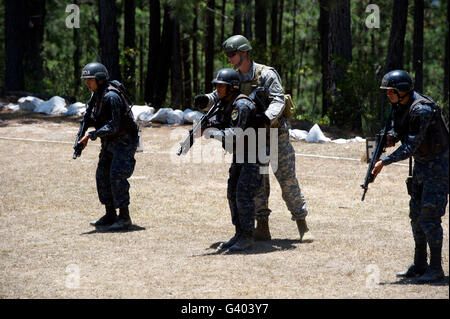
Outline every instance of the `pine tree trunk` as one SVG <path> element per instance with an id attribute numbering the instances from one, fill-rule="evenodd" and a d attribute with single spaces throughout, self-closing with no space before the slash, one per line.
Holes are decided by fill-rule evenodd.
<path id="1" fill-rule="evenodd" d="M 75 47 L 75 49 L 72 57 L 73 61 L 73 63 L 74 69 L 73 67 L 74 75 L 74 82 L 75 80 L 73 94 L 75 98 L 77 97 L 79 90 L 81 86 L 81 81 L 80 77 L 81 73 L 80 58 L 81 60 L 82 44 L 80 38 L 80 32 L 78 28 L 73 28 L 73 39 Z M 75 0 L 74 4 L 78 5 L 79 1 Z"/>
<path id="2" fill-rule="evenodd" d="M 24 90 L 24 77 L 23 60 L 25 45 L 24 40 L 22 35 L 25 34 L 25 30 L 26 20 L 23 14 L 25 10 L 25 0 L 5 0 L 5 19 L 6 41 L 6 70 L 5 83 L 6 91 L 17 91 Z"/>
<path id="3" fill-rule="evenodd" d="M 184 91 L 183 102 L 183 110 L 188 107 L 192 104 L 192 87 L 191 83 L 192 81 L 190 67 L 190 43 L 189 39 L 186 34 L 182 35 L 181 43 L 183 70 L 183 80 L 182 78 Z"/>
<path id="4" fill-rule="evenodd" d="M 126 63 L 124 71 L 124 82 L 125 86 L 132 95 L 135 96 L 136 92 L 135 72 L 136 64 L 136 46 L 135 39 L 136 35 L 135 28 L 135 22 L 136 0 L 124 0 L 124 20 L 125 26 L 124 39 L 125 59 Z"/>
<path id="5" fill-rule="evenodd" d="M 408 0 L 394 0 L 391 26 L 388 47 L 388 52 L 384 66 L 380 75 L 382 76 L 392 70 L 403 68 L 403 60 L 404 42 L 406 30 L 408 7 Z M 384 92 L 381 92 L 379 96 L 379 104 L 381 108 L 379 116 L 379 122 L 383 124 L 385 117 L 385 109 L 386 97 Z"/>
<path id="6" fill-rule="evenodd" d="M 408 9 L 408 0 L 394 0 L 391 29 L 389 39 L 388 52 L 385 64 L 384 69 L 383 75 L 388 72 L 395 69 L 403 69 L 403 58 L 404 42 L 406 30 L 407 17 Z"/>
<path id="7" fill-rule="evenodd" d="M 449 44 L 450 46 L 449 39 L 450 17 L 450 5 L 448 1 L 447 3 L 447 29 L 445 44 L 445 51 L 444 72 L 444 104 L 446 101 L 447 105 L 447 112 L 448 112 L 449 94 L 449 72 L 450 74 L 449 65 Z M 447 118 L 447 123 L 448 121 L 448 117 Z"/>
<path id="8" fill-rule="evenodd" d="M 261 63 L 267 63 L 265 60 L 265 55 L 264 53 L 267 47 L 267 13 L 266 0 L 260 0 L 255 6 L 255 33 L 256 47 L 254 51 L 255 59 Z"/>
<path id="9" fill-rule="evenodd" d="M 169 71 L 171 63 L 172 41 L 174 21 L 170 16 L 172 8 L 166 3 L 163 7 L 164 7 L 163 25 L 161 41 L 159 55 L 157 72 L 155 75 L 155 86 L 156 90 L 154 94 L 154 103 L 155 107 L 162 107 L 166 99 L 168 89 L 169 79 Z"/>
<path id="10" fill-rule="evenodd" d="M 234 35 L 238 34 L 242 34 L 242 0 L 235 0 L 234 2 L 235 4 L 233 26 L 233 33 Z"/>
<path id="11" fill-rule="evenodd" d="M 205 11 L 206 17 L 206 21 L 205 54 L 205 92 L 212 92 L 213 88 L 211 81 L 212 81 L 214 69 L 214 34 L 215 30 L 214 19 L 215 17 L 213 12 L 207 10 Z M 213 10 L 215 9 L 215 0 L 207 0 L 207 7 Z"/>
<path id="12" fill-rule="evenodd" d="M 198 74 L 199 74 L 198 57 L 198 36 L 197 38 L 198 32 L 198 9 L 197 4 L 194 4 L 194 13 L 193 28 L 192 47 L 192 51 L 193 79 L 193 89 L 194 95 L 195 95 L 199 94 L 200 90 Z"/>
<path id="13" fill-rule="evenodd" d="M 100 41 L 102 62 L 108 70 L 110 79 L 121 81 L 121 76 L 119 64 L 119 50 L 118 45 L 119 37 L 116 20 L 117 9 L 114 1 L 104 0 L 99 0 L 99 28 L 100 32 L 99 37 Z"/>
<path id="14" fill-rule="evenodd" d="M 244 16 L 244 35 L 247 39 L 251 40 L 252 38 L 252 11 L 253 13 L 252 6 L 252 0 L 243 0 L 245 5 Z"/>
<path id="15" fill-rule="evenodd" d="M 328 61 L 328 44 L 329 22 L 329 15 L 328 0 L 320 0 L 319 4 L 320 6 L 319 28 L 320 40 L 321 63 L 322 71 L 322 116 L 327 115 L 330 103 L 331 103 L 329 96 L 328 87 L 329 80 Z"/>
<path id="16" fill-rule="evenodd" d="M 161 24 L 160 20 L 161 16 L 160 0 L 149 0 L 150 13 L 149 34 L 149 48 L 147 68 L 147 72 L 145 84 L 145 93 L 144 97 L 145 101 L 149 104 L 153 104 L 155 99 L 157 78 L 158 78 L 158 63 L 160 52 L 161 37 L 160 30 Z"/>
<path id="17" fill-rule="evenodd" d="M 36 0 L 34 1 L 26 1 L 26 9 L 24 13 L 26 17 L 25 45 L 24 58 L 24 73 L 28 83 L 32 86 L 29 88 L 33 91 L 39 92 L 42 88 L 43 68 L 42 45 L 44 34 L 44 24 L 46 11 L 45 10 L 45 0 Z"/>
<path id="18" fill-rule="evenodd" d="M 171 107 L 174 109 L 181 109 L 182 107 L 183 94 L 182 75 L 181 51 L 180 44 L 180 28 L 179 23 L 175 20 L 171 20 L 173 21 L 172 32 L 172 48 L 171 71 L 170 73 L 171 77 Z"/>
<path id="19" fill-rule="evenodd" d="M 278 11 L 278 7 L 279 5 L 278 0 L 274 0 L 272 1 L 271 12 L 270 14 L 271 16 L 271 65 L 277 70 L 279 70 L 280 65 L 279 64 L 279 57 L 280 49 L 278 45 Z"/>

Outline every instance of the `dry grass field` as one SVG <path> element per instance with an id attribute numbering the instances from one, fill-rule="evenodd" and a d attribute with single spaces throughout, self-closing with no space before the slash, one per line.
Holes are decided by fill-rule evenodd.
<path id="1" fill-rule="evenodd" d="M 197 143 L 189 156 L 180 158 L 174 155 L 181 131 L 189 127 L 163 126 L 142 127 L 144 152 L 136 154 L 137 164 L 131 180 L 131 215 L 134 225 L 132 231 L 111 233 L 97 231 L 88 223 L 104 214 L 98 199 L 95 184 L 95 173 L 100 143 L 91 141 L 79 159 L 72 160 L 72 144 L 78 128 L 78 120 L 2 111 L 0 115 L 0 298 L 273 298 L 302 299 L 306 298 L 449 299 L 448 279 L 449 261 L 448 233 L 449 227 L 448 211 L 443 219 L 444 235 L 443 262 L 446 280 L 441 284 L 419 285 L 396 278 L 395 273 L 405 269 L 412 261 L 413 241 L 408 218 L 408 197 L 404 183 L 408 170 L 407 165 L 392 165 L 384 168 L 376 183 L 370 185 L 365 201 L 361 202 L 361 185 L 368 165 L 360 161 L 304 156 L 308 154 L 360 159 L 365 152 L 365 143 L 335 144 L 312 144 L 295 141 L 297 176 L 307 201 L 309 211 L 308 222 L 315 241 L 300 244 L 296 226 L 281 197 L 280 187 L 271 172 L 270 220 L 272 241 L 256 243 L 249 252 L 229 254 L 219 249 L 219 244 L 233 235 L 226 195 L 229 156 L 223 159 L 220 145 L 215 141 Z M 205 156 L 194 158 L 200 146 Z"/>

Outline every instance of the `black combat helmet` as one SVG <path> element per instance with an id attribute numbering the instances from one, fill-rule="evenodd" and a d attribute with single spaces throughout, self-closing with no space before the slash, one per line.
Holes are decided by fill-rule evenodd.
<path id="1" fill-rule="evenodd" d="M 398 92 L 411 92 L 414 88 L 413 82 L 410 76 L 406 71 L 402 70 L 393 70 L 384 75 L 381 84 L 380 89 L 394 89 Z"/>
<path id="2" fill-rule="evenodd" d="M 245 52 L 253 50 L 247 38 L 241 35 L 234 35 L 223 42 L 222 47 L 222 51 L 225 53 L 237 51 Z"/>
<path id="3" fill-rule="evenodd" d="M 91 78 L 95 78 L 97 81 L 102 80 L 104 81 L 109 79 L 109 75 L 107 70 L 105 66 L 103 64 L 96 62 L 92 62 L 88 64 L 83 68 L 81 77 L 82 79 Z"/>
<path id="4" fill-rule="evenodd" d="M 235 89 L 239 89 L 239 86 L 240 82 L 238 73 L 232 69 L 227 68 L 223 68 L 218 71 L 215 76 L 212 82 L 214 84 L 225 84 L 231 86 Z"/>

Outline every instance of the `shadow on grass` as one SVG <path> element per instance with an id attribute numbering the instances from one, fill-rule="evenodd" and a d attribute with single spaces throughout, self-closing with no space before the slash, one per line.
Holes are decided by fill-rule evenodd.
<path id="1" fill-rule="evenodd" d="M 88 235 L 98 233 L 125 233 L 129 232 L 140 231 L 145 230 L 145 227 L 142 227 L 137 225 L 133 225 L 128 228 L 129 229 L 124 230 L 114 231 L 108 231 L 108 227 L 97 227 L 93 230 L 88 232 L 82 233 L 79 235 Z"/>
<path id="2" fill-rule="evenodd" d="M 221 248 L 220 245 L 224 242 L 216 242 L 206 249 L 215 251 L 213 251 L 202 254 L 197 255 L 193 255 L 193 257 L 215 255 L 235 255 L 240 254 L 247 255 L 258 254 L 262 254 L 274 252 L 279 251 L 292 250 L 298 247 L 294 244 L 305 244 L 313 242 L 309 241 L 302 242 L 298 239 L 273 239 L 269 241 L 255 241 L 253 245 L 250 249 L 243 251 L 231 252 L 226 249 Z"/>
<path id="3" fill-rule="evenodd" d="M 417 282 L 417 278 L 402 278 L 394 282 L 386 282 L 378 284 L 380 285 L 421 285 L 440 286 L 449 286 L 449 276 L 445 276 L 443 280 L 438 282 L 430 283 L 421 283 Z"/>

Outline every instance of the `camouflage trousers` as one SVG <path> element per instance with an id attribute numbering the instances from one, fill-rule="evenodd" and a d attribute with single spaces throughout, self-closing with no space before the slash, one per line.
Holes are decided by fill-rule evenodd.
<path id="1" fill-rule="evenodd" d="M 243 231 L 253 231 L 254 227 L 255 211 L 255 202 L 254 198 L 261 185 L 262 180 L 262 176 L 260 173 L 260 165 L 253 163 L 232 163 L 229 170 L 229 175 L 227 191 L 227 196 L 231 213 L 232 223 L 239 229 Z"/>
<path id="2" fill-rule="evenodd" d="M 282 197 L 292 215 L 291 220 L 305 219 L 308 213 L 304 196 L 301 190 L 296 176 L 295 165 L 295 151 L 289 140 L 289 132 L 287 127 L 278 128 L 278 160 L 276 171 L 271 164 L 275 176 L 281 188 L 282 193 Z M 271 212 L 268 206 L 270 191 L 269 174 L 263 174 L 262 185 L 255 198 L 256 208 L 256 219 L 261 220 L 267 220 Z"/>
<path id="3" fill-rule="evenodd" d="M 137 147 L 138 141 L 137 137 L 132 137 L 128 134 L 109 140 L 102 140 L 101 150 L 99 156 L 99 160 L 96 173 L 97 190 L 100 202 L 105 205 L 120 208 L 128 207 L 130 203 L 129 189 L 130 185 L 127 180 L 133 173 L 136 161 L 134 157 Z"/>
<path id="4" fill-rule="evenodd" d="M 443 230 L 441 224 L 441 217 L 445 215 L 445 212 L 448 201 L 449 173 L 449 153 L 448 150 L 434 159 L 426 162 L 421 162 L 415 161 L 413 170 L 412 187 L 410 197 L 410 215 L 412 230 L 416 246 L 426 246 L 427 242 L 430 247 L 441 247 L 443 239 Z"/>

